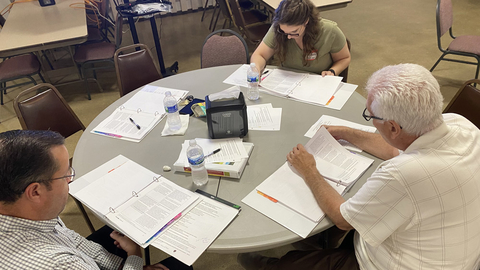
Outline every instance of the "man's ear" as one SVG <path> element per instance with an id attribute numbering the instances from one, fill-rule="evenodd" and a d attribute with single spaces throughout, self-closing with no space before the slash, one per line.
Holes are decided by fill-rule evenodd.
<path id="1" fill-rule="evenodd" d="M 389 135 L 391 139 L 396 139 L 401 134 L 401 130 L 402 130 L 399 124 L 392 120 L 387 121 L 387 122 L 389 126 L 389 131 L 390 131 Z"/>
<path id="2" fill-rule="evenodd" d="M 43 195 L 44 191 L 46 188 L 45 186 L 39 183 L 36 182 L 29 185 L 28 185 L 24 192 L 24 195 L 27 200 L 34 202 L 40 202 L 41 198 L 41 195 Z"/>

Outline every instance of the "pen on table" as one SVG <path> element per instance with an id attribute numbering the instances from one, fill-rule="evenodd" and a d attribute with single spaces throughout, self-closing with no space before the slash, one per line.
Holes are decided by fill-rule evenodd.
<path id="1" fill-rule="evenodd" d="M 265 71 L 261 74 L 264 75 L 268 73 L 270 71 L 268 70 Z"/>
<path id="2" fill-rule="evenodd" d="M 177 215 L 166 224 L 156 233 L 150 238 L 144 243 L 147 243 L 149 242 L 157 236 L 170 225 L 176 220 L 180 218 L 182 215 L 182 213 L 180 213 Z"/>
<path id="3" fill-rule="evenodd" d="M 131 118 L 129 118 L 130 122 L 134 124 L 137 128 L 138 129 L 140 130 L 142 128 Z"/>
<path id="4" fill-rule="evenodd" d="M 219 148 L 210 153 L 205 156 L 204 158 L 206 158 L 215 154 L 221 151 L 221 148 Z"/>

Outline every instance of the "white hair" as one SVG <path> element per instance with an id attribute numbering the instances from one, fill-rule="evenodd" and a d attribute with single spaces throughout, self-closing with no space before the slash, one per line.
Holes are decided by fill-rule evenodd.
<path id="1" fill-rule="evenodd" d="M 400 64 L 385 67 L 375 72 L 369 79 L 366 86 L 367 93 L 373 95 L 373 100 L 370 106 L 373 114 L 386 120 L 392 120 L 399 124 L 406 133 L 418 136 L 422 135 L 438 127 L 443 121 L 442 113 L 443 99 L 438 82 L 426 68 L 416 64 Z"/>

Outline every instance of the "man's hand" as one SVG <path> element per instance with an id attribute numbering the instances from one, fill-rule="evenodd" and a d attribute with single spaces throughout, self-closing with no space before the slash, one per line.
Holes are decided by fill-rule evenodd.
<path id="1" fill-rule="evenodd" d="M 327 130 L 336 140 L 345 139 L 345 135 L 351 128 L 344 126 L 335 126 L 323 125 Z"/>
<path id="2" fill-rule="evenodd" d="M 120 248 L 127 252 L 128 256 L 135 255 L 141 257 L 142 257 L 141 248 L 137 244 L 127 237 L 120 233 L 116 231 L 113 231 L 110 235 L 111 238 L 115 240 L 114 244 L 119 248 Z"/>
<path id="3" fill-rule="evenodd" d="M 161 263 L 157 263 L 157 264 L 145 266 L 144 265 L 143 270 L 169 270 L 169 268 L 168 268 L 162 264 Z"/>
<path id="4" fill-rule="evenodd" d="M 303 145 L 299 144 L 295 147 L 294 147 L 292 151 L 287 154 L 287 159 L 290 163 L 304 178 L 311 173 L 317 171 L 316 166 L 316 162 L 314 158 L 311 154 L 307 152 Z"/>

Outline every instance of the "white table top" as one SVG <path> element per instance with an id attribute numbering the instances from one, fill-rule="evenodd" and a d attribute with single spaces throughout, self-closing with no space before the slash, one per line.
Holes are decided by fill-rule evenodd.
<path id="1" fill-rule="evenodd" d="M 260 99 L 253 102 L 246 99 L 247 105 L 267 103 L 272 103 L 274 108 L 282 108 L 281 131 L 251 131 L 244 137 L 244 141 L 254 143 L 254 149 L 241 179 L 236 179 L 211 177 L 208 185 L 202 189 L 243 207 L 239 215 L 214 242 L 207 251 L 221 253 L 235 253 L 262 250 L 302 240 L 297 235 L 241 202 L 245 196 L 286 161 L 286 154 L 298 143 L 305 144 L 309 139 L 303 135 L 321 116 L 325 114 L 368 125 L 372 123 L 364 121 L 361 114 L 365 106 L 365 98 L 355 92 L 341 111 L 334 110 L 277 97 L 262 93 Z M 155 172 L 162 173 L 163 165 L 172 166 L 178 156 L 183 140 L 195 138 L 208 138 L 206 119 L 190 118 L 190 124 L 185 136 L 161 137 L 160 135 L 166 120 L 161 121 L 140 143 L 135 143 L 93 134 L 91 130 L 135 93 L 131 93 L 115 102 L 96 117 L 83 134 L 76 148 L 73 161 L 78 177 L 118 155 L 122 154 Z M 153 85 L 186 90 L 197 98 L 226 89 L 231 86 L 221 82 L 239 67 L 239 64 L 198 70 L 179 74 L 156 81 Z M 187 174 L 170 172 L 162 174 L 167 178 L 184 187 L 192 190 L 196 189 L 191 182 L 191 177 Z M 375 158 L 375 162 L 346 196 L 349 197 L 355 193 L 379 164 L 379 160 Z M 330 220 L 325 219 L 314 229 L 317 233 L 331 226 Z M 362 155 L 371 156 L 362 152 Z"/>
<path id="2" fill-rule="evenodd" d="M 0 34 L 0 56 L 6 56 L 71 45 L 78 44 L 86 41 L 88 36 L 85 9 L 69 7 L 73 3 L 82 3 L 77 0 L 57 0 L 55 5 L 43 7 L 39 5 L 38 1 L 19 3 L 14 4 L 3 28 Z"/>
<path id="3" fill-rule="evenodd" d="M 311 0 L 316 7 L 321 10 L 327 10 L 345 7 L 348 6 L 346 5 L 350 3 L 354 0 Z M 282 0 L 262 0 L 266 5 L 273 9 L 276 9 Z"/>

